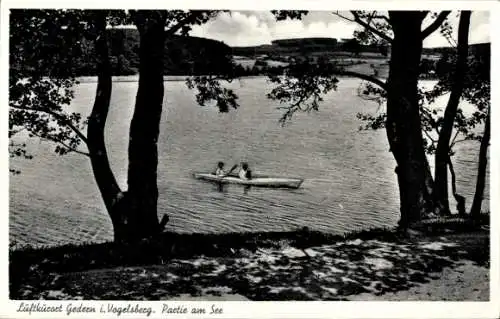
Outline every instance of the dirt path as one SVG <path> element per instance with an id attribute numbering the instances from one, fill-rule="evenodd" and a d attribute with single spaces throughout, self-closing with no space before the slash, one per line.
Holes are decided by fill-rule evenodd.
<path id="1" fill-rule="evenodd" d="M 478 266 L 469 261 L 461 265 L 455 268 L 444 268 L 438 279 L 433 279 L 428 283 L 415 286 L 407 290 L 378 295 L 363 293 L 350 297 L 349 300 L 358 301 L 425 301 L 489 301 L 489 268 Z"/>
<path id="2" fill-rule="evenodd" d="M 184 300 L 188 299 L 209 300 L 412 300 L 489 300 L 489 276 L 488 237 L 472 234 L 408 239 L 403 241 L 366 240 L 356 239 L 303 249 L 288 246 L 266 249 L 259 249 L 255 252 L 241 250 L 233 257 L 200 257 L 189 259 L 174 259 L 161 264 L 138 267 L 122 267 L 63 273 L 39 273 L 29 277 L 14 293 L 15 299 L 152 300 Z"/>

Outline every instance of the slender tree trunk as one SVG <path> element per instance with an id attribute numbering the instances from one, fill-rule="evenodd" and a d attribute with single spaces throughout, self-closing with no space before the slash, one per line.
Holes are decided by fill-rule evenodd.
<path id="1" fill-rule="evenodd" d="M 140 52 L 139 85 L 133 117 L 131 122 L 129 140 L 129 151 L 127 206 L 130 210 L 128 223 L 135 226 L 129 229 L 128 238 L 133 241 L 154 236 L 160 232 L 162 223 L 158 222 L 157 209 L 158 192 L 157 183 L 157 176 L 158 154 L 157 146 L 164 93 L 163 74 L 163 58 L 165 34 L 165 15 L 160 11 L 137 11 L 134 19 L 140 35 Z"/>
<path id="2" fill-rule="evenodd" d="M 96 33 L 95 48 L 98 59 L 97 65 L 98 79 L 95 102 L 88 123 L 88 129 L 87 133 L 89 154 L 95 179 L 113 224 L 115 241 L 121 241 L 123 232 L 121 210 L 117 209 L 122 193 L 117 183 L 114 175 L 110 167 L 105 143 L 104 132 L 106 122 L 109 109 L 112 87 L 111 67 L 110 65 L 106 29 L 106 13 L 102 11 L 96 14 Z"/>
<path id="3" fill-rule="evenodd" d="M 429 163 L 426 157 L 425 164 L 425 178 L 426 192 L 430 194 L 433 194 L 434 186 L 434 181 Z M 436 211 L 435 206 L 432 211 L 433 212 L 435 212 Z"/>
<path id="4" fill-rule="evenodd" d="M 486 171 L 488 158 L 487 157 L 487 152 L 489 144 L 490 138 L 490 109 L 488 109 L 488 113 L 485 125 L 484 133 L 481 142 L 479 154 L 479 158 L 478 173 L 475 193 L 471 209 L 470 214 L 472 218 L 477 218 L 480 216 L 482 203 L 484 192 L 486 177 Z"/>
<path id="5" fill-rule="evenodd" d="M 456 206 L 458 214 L 461 216 L 465 216 L 465 205 L 466 201 L 465 197 L 460 195 L 457 193 L 456 182 L 456 175 L 455 173 L 453 164 L 449 155 L 448 158 L 448 165 L 452 179 L 452 192 L 457 204 Z"/>
<path id="6" fill-rule="evenodd" d="M 393 11 L 389 13 L 394 35 L 390 64 L 390 69 L 388 81 L 387 112 L 386 130 L 391 150 L 397 163 L 396 170 L 400 194 L 401 212 L 400 227 L 406 227 L 419 220 L 432 209 L 432 199 L 429 189 L 431 185 L 429 181 L 429 165 L 424 150 L 419 110 L 418 89 L 419 68 L 422 50 L 421 26 L 425 14 L 418 12 Z"/>
<path id="7" fill-rule="evenodd" d="M 450 212 L 448 197 L 448 170 L 447 166 L 450 152 L 449 145 L 451 136 L 458 107 L 463 90 L 464 84 L 464 79 L 467 65 L 468 53 L 468 39 L 471 11 L 461 11 L 458 33 L 458 53 L 456 65 L 452 81 L 451 93 L 445 111 L 443 123 L 440 133 L 436 151 L 435 162 L 435 172 L 434 195 L 435 200 L 443 208 L 443 213 L 449 214 Z"/>

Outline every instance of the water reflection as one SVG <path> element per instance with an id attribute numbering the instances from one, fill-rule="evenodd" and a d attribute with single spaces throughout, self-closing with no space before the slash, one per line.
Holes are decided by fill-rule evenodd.
<path id="1" fill-rule="evenodd" d="M 228 193 L 228 184 L 220 182 L 221 183 L 216 183 L 217 191 L 220 193 Z M 243 190 L 243 194 L 246 196 L 251 188 L 251 185 L 242 185 L 241 187 Z"/>

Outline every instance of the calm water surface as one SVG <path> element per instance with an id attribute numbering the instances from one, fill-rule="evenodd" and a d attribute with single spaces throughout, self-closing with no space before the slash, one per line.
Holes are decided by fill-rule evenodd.
<path id="1" fill-rule="evenodd" d="M 232 83 L 239 95 L 241 108 L 222 115 L 214 108 L 197 106 L 193 95 L 181 80 L 165 82 L 166 91 L 159 143 L 159 214 L 170 214 L 167 230 L 180 232 L 282 231 L 304 226 L 333 233 L 340 233 L 363 228 L 397 225 L 399 205 L 394 161 L 387 144 L 385 131 L 358 131 L 360 123 L 355 114 L 362 111 L 375 112 L 379 106 L 356 96 L 359 80 L 343 79 L 337 91 L 327 95 L 319 113 L 298 114 L 289 125 L 282 127 L 277 123 L 282 111 L 275 109 L 278 105 L 264 96 L 270 88 L 263 77 Z M 21 175 L 10 177 L 10 238 L 18 243 L 47 244 L 77 243 L 83 241 L 102 241 L 112 239 L 112 228 L 93 177 L 88 158 L 77 154 L 70 154 L 62 157 L 55 154 L 51 144 L 32 139 L 28 143 L 29 149 L 35 156 L 33 160 L 12 159 L 11 166 L 22 171 Z M 114 84 L 106 138 L 112 167 L 121 186 L 126 187 L 128 132 L 137 86 L 137 82 L 122 82 Z M 295 190 L 255 188 L 245 193 L 242 187 L 229 185 L 222 194 L 213 184 L 193 179 L 191 174 L 196 171 L 210 171 L 220 159 L 229 166 L 240 161 L 247 161 L 255 173 L 305 178 L 302 188 Z M 455 164 L 459 192 L 467 196 L 469 207 L 474 192 L 479 142 L 465 142 L 457 145 Z M 83 83 L 78 86 L 72 108 L 86 116 L 91 112 L 96 83 Z M 482 206 L 487 209 L 489 202 L 487 198 Z"/>

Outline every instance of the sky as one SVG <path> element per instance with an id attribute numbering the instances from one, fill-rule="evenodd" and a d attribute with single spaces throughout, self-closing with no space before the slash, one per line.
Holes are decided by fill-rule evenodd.
<path id="1" fill-rule="evenodd" d="M 229 13 L 221 13 L 216 18 L 204 25 L 193 27 L 192 36 L 198 36 L 222 41 L 231 46 L 251 46 L 265 44 L 270 44 L 272 40 L 287 38 L 314 37 L 347 38 L 351 38 L 355 30 L 360 28 L 357 24 L 343 19 L 329 12 L 323 11 L 312 11 L 301 20 L 287 20 L 277 22 L 272 14 L 268 11 L 233 11 Z M 473 11 L 471 18 L 469 43 L 475 43 L 490 42 L 489 11 Z M 446 39 L 437 31 L 425 40 L 424 47 L 450 46 Z M 448 18 L 455 32 L 455 40 L 458 27 L 458 12 L 452 12 Z M 428 18 L 424 22 L 424 26 L 433 20 L 428 14 Z M 351 17 L 348 12 L 338 12 L 344 15 Z"/>

